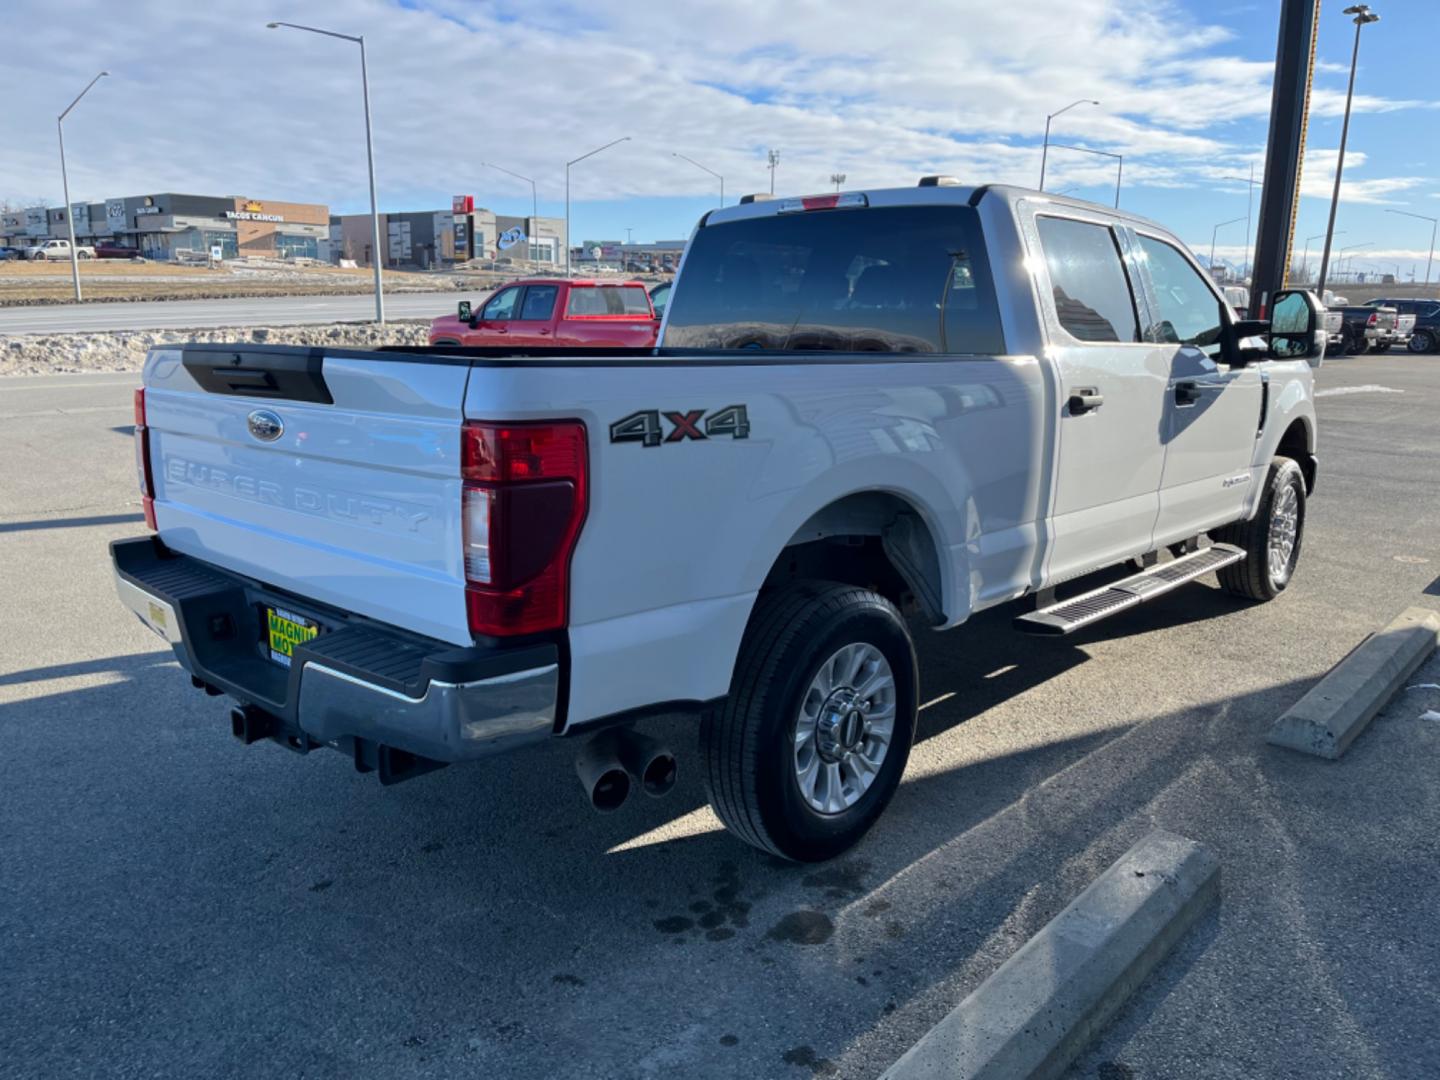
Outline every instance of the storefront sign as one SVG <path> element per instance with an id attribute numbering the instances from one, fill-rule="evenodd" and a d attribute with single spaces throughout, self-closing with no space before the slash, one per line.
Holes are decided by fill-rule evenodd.
<path id="1" fill-rule="evenodd" d="M 474 208 L 474 200 L 472 195 L 457 195 L 452 198 L 452 213 L 459 214 L 468 214 L 473 212 Z"/>
<path id="2" fill-rule="evenodd" d="M 468 234 L 468 227 L 466 221 L 455 221 L 454 226 L 454 247 L 456 260 L 468 258 L 469 247 Z"/>
<path id="3" fill-rule="evenodd" d="M 499 235 L 497 242 L 497 247 L 501 250 L 507 250 L 525 240 L 525 234 L 523 229 L 519 227 L 514 227 Z"/>
<path id="4" fill-rule="evenodd" d="M 135 212 L 136 216 L 149 215 L 155 215 L 161 212 L 159 207 L 152 205 L 143 205 L 135 208 Z"/>
<path id="5" fill-rule="evenodd" d="M 228 219 L 243 221 L 255 221 L 275 223 L 284 223 L 284 215 L 252 212 L 247 210 L 237 211 L 226 210 L 223 215 Z"/>

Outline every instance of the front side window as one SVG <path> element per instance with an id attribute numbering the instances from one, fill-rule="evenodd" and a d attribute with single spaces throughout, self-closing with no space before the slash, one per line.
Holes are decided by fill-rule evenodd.
<path id="1" fill-rule="evenodd" d="M 816 211 L 771 215 L 707 225 L 696 233 L 685 260 L 686 289 L 668 299 L 665 345 L 674 348 L 962 354 L 1003 354 L 1004 344 L 981 228 L 972 207 L 937 205 Z"/>
<path id="2" fill-rule="evenodd" d="M 532 285 L 527 288 L 520 315 L 520 319 L 538 321 L 549 320 L 553 312 L 559 287 L 552 285 Z"/>
<path id="3" fill-rule="evenodd" d="M 482 319 L 489 321 L 502 321 L 514 318 L 515 308 L 521 292 L 520 288 L 513 286 L 502 290 L 487 302 L 482 312 Z"/>
<path id="4" fill-rule="evenodd" d="M 1142 234 L 1139 238 L 1140 251 L 1149 271 L 1157 302 L 1156 321 L 1147 329 L 1146 340 L 1195 346 L 1214 358 L 1220 353 L 1221 321 L 1220 303 L 1201 275 L 1174 245 Z"/>
<path id="5" fill-rule="evenodd" d="M 1036 221 L 1049 272 L 1058 322 L 1072 336 L 1084 342 L 1138 342 L 1140 338 L 1134 300 L 1113 232 L 1106 225 L 1041 215 Z"/>

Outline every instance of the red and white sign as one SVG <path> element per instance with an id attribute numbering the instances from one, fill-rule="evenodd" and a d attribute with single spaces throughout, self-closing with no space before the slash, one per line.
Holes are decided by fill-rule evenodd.
<path id="1" fill-rule="evenodd" d="M 457 214 L 468 214 L 473 212 L 474 208 L 474 200 L 472 195 L 457 195 L 452 198 L 452 213 Z"/>

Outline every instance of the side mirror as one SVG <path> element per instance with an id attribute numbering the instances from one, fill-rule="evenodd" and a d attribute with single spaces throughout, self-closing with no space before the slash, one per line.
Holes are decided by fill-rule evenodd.
<path id="1" fill-rule="evenodd" d="M 457 317 L 459 321 L 468 322 L 472 319 L 472 303 L 468 300 L 463 300 L 458 303 L 457 312 Z"/>
<path id="2" fill-rule="evenodd" d="M 1304 359 L 1318 367 L 1326 346 L 1326 335 L 1324 329 L 1324 309 L 1315 295 L 1307 290 L 1282 290 L 1274 294 L 1270 309 L 1268 356 L 1273 359 L 1287 360 Z"/>

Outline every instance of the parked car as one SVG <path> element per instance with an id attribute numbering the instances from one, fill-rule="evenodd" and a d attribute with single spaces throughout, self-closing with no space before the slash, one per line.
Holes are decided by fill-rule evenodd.
<path id="1" fill-rule="evenodd" d="M 1411 352 L 1419 354 L 1440 351 L 1440 300 L 1420 298 L 1383 298 L 1367 302 L 1367 306 L 1395 308 L 1399 314 L 1401 335 L 1406 332 L 1405 320 L 1413 320 L 1408 328 L 1409 333 L 1405 343 Z"/>
<path id="2" fill-rule="evenodd" d="M 1223 288 L 1225 297 L 1237 314 L 1243 319 L 1248 317 L 1249 297 L 1249 290 L 1246 286 L 1228 285 Z"/>
<path id="3" fill-rule="evenodd" d="M 1340 348 L 1347 355 L 1356 355 L 1388 348 L 1395 338 L 1399 322 L 1397 311 L 1391 307 L 1373 307 L 1365 305 L 1349 305 L 1344 298 L 1328 294 L 1327 309 L 1341 312 L 1342 324 Z"/>
<path id="4" fill-rule="evenodd" d="M 101 241 L 96 244 L 94 248 L 95 257 L 101 259 L 131 259 L 139 257 L 142 252 L 137 248 L 111 241 Z"/>
<path id="5" fill-rule="evenodd" d="M 9 261 L 23 258 L 23 249 L 6 245 L 0 245 L 0 261 Z"/>
<path id="6" fill-rule="evenodd" d="M 68 239 L 49 239 L 24 250 L 26 258 L 37 261 L 58 260 L 70 260 L 71 250 Z M 76 244 L 75 254 L 78 259 L 87 260 L 95 257 L 95 250 L 92 246 Z"/>
<path id="7" fill-rule="evenodd" d="M 432 345 L 494 346 L 647 347 L 655 344 L 659 323 L 642 282 L 615 283 L 557 278 L 531 278 L 500 286 L 476 311 L 469 300 L 459 303 L 456 315 L 434 319 L 428 336 Z"/>
<path id="8" fill-rule="evenodd" d="M 665 281 L 650 287 L 649 296 L 656 319 L 663 319 L 666 305 L 673 285 L 673 281 Z"/>
<path id="9" fill-rule="evenodd" d="M 914 739 L 920 690 L 910 626 L 960 628 L 975 612 L 1015 602 L 1017 632 L 1064 635 L 1215 571 L 1225 592 L 1256 602 L 1280 596 L 1296 573 L 1316 470 L 1312 368 L 1321 362 L 1320 306 L 1309 292 L 1276 292 L 1271 323 L 1237 320 L 1194 256 L 1165 228 L 1129 213 L 996 185 L 838 193 L 733 206 L 711 212 L 693 232 L 659 347 L 636 354 L 510 346 L 475 356 L 448 346 L 366 351 L 237 343 L 154 347 L 136 397 L 137 469 L 149 535 L 111 544 L 120 600 L 167 643 L 198 689 L 232 696 L 231 732 L 245 744 L 268 740 L 302 753 L 331 746 L 386 784 L 553 737 L 587 738 L 576 766 L 593 805 L 614 810 L 633 786 L 658 795 L 675 783 L 675 756 L 634 726 L 653 714 L 694 714 L 710 800 L 723 823 L 744 841 L 790 860 L 822 860 L 847 850 L 875 823 L 897 789 Z M 530 289 L 553 289 L 541 306 L 561 306 L 563 280 L 510 284 L 490 302 L 521 312 Z M 1076 582 L 1137 560 L 1140 572 Z M 581 307 L 611 310 L 583 285 Z"/>

